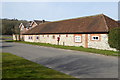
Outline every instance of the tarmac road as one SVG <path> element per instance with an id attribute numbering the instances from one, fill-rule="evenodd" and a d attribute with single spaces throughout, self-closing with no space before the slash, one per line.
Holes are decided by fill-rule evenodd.
<path id="1" fill-rule="evenodd" d="M 78 78 L 118 78 L 118 59 L 117 57 L 105 56 L 91 53 L 78 51 L 67 50 L 54 48 L 38 46 L 26 44 L 10 42 L 3 42 L 2 50 L 3 52 L 7 52 L 20 56 L 37 63 L 41 64 L 45 66 L 61 72 L 71 75 Z"/>

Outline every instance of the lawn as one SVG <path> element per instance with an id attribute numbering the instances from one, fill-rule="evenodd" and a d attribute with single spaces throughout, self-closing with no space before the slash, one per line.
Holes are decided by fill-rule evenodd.
<path id="1" fill-rule="evenodd" d="M 1 37 L 0 35 L 0 39 L 5 40 L 12 40 L 13 37 L 10 35 L 2 35 Z"/>
<path id="2" fill-rule="evenodd" d="M 0 37 L 1 38 L 13 38 L 12 35 L 3 35 L 1 36 Z"/>
<path id="3" fill-rule="evenodd" d="M 31 42 L 20 41 L 16 41 L 10 40 L 12 41 L 8 40 L 8 42 L 16 42 L 28 44 L 34 45 L 43 46 L 51 47 L 65 49 L 74 50 L 81 51 L 94 53 L 99 54 L 110 56 L 120 56 L 118 51 L 117 51 L 103 50 L 91 48 L 86 48 L 73 46 L 67 46 L 59 45 L 55 45 L 47 43 L 43 43 Z"/>
<path id="4" fill-rule="evenodd" d="M 12 78 L 25 78 L 33 80 L 35 80 L 37 77 L 38 79 L 39 80 L 41 79 L 45 80 L 42 78 L 49 78 L 49 80 L 56 80 L 53 78 L 59 78 L 57 79 L 64 78 L 62 79 L 68 78 L 68 80 L 71 79 L 78 80 L 80 80 L 73 77 L 60 72 L 54 70 L 43 66 L 39 64 L 35 63 L 25 59 L 9 53 L 2 53 L 2 72 L 3 70 L 2 75 L 3 73 L 2 77 L 5 78 L 9 78 L 7 79 Z M 36 78 L 34 79 L 32 78 Z"/>

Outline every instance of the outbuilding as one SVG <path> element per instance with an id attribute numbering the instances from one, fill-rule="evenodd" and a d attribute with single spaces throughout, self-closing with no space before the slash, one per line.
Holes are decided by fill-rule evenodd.
<path id="1" fill-rule="evenodd" d="M 103 14 L 100 14 L 98 15 L 83 17 L 72 19 L 57 21 L 44 23 L 40 24 L 24 33 L 23 32 L 24 37 L 24 41 L 31 42 L 49 43 L 51 44 L 71 46 L 81 46 L 87 48 L 93 48 L 107 50 L 115 50 L 114 48 L 110 48 L 110 47 L 108 43 L 108 36 L 109 30 L 113 28 L 118 27 L 118 22 L 110 18 Z"/>

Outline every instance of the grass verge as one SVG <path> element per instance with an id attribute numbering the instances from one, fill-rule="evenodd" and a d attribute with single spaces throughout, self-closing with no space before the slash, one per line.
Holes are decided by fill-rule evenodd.
<path id="1" fill-rule="evenodd" d="M 32 42 L 18 41 L 9 40 L 6 42 L 16 42 L 28 44 L 42 46 L 44 46 L 57 48 L 66 49 L 80 51 L 89 52 L 99 54 L 110 56 L 120 56 L 119 51 L 113 51 L 107 50 L 103 50 L 91 48 L 86 48 L 80 47 L 70 46 L 56 45 L 51 44 L 47 43 L 42 43 Z"/>
<path id="2" fill-rule="evenodd" d="M 3 64 L 2 65 L 3 69 L 2 67 L 3 73 L 2 71 L 3 77 L 4 78 L 25 78 L 29 79 L 34 78 L 64 78 L 62 79 L 67 78 L 74 78 L 74 80 L 80 80 L 73 77 L 57 71 L 51 69 L 43 66 L 39 64 L 35 63 L 25 59 L 9 53 L 2 53 L 3 62 L 2 62 Z"/>
<path id="3" fill-rule="evenodd" d="M 3 35 L 1 36 L 0 37 L 0 38 L 7 39 L 12 39 L 13 38 L 12 35 Z"/>

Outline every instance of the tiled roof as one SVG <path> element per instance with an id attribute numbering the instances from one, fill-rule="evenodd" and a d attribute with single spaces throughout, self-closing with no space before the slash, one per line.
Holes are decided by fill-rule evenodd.
<path id="1" fill-rule="evenodd" d="M 34 20 L 34 23 L 35 21 L 38 25 L 42 23 L 48 22 L 49 21 L 41 20 Z"/>
<path id="2" fill-rule="evenodd" d="M 44 23 L 41 24 L 33 28 L 34 29 L 29 30 L 25 33 L 23 34 L 40 34 L 44 33 L 45 34 L 64 33 L 82 33 L 97 32 L 108 32 L 111 28 L 118 27 L 118 22 L 102 14 L 98 14 L 100 15 L 90 16 L 84 17 L 72 19 L 65 20 L 52 22 Z"/>
<path id="3" fill-rule="evenodd" d="M 27 28 L 30 27 L 30 23 L 28 22 L 24 23 L 22 23 L 26 29 Z"/>

